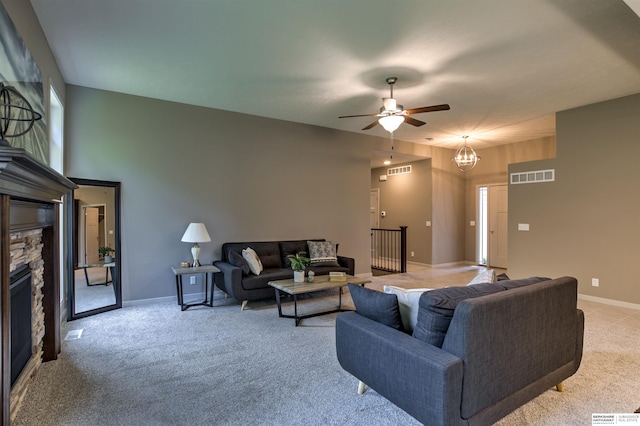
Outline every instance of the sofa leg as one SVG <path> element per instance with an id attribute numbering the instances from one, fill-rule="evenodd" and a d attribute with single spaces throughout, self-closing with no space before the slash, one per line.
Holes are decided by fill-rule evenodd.
<path id="1" fill-rule="evenodd" d="M 245 308 L 248 302 L 248 300 L 243 300 L 242 303 L 241 307 L 241 311 L 243 311 Z"/>
<path id="2" fill-rule="evenodd" d="M 359 382 L 357 392 L 359 394 L 363 394 L 366 390 L 366 386 L 364 382 L 360 381 Z"/>
<path id="3" fill-rule="evenodd" d="M 564 391 L 564 387 L 563 382 L 561 382 L 556 385 L 556 388 L 558 392 L 562 392 Z"/>

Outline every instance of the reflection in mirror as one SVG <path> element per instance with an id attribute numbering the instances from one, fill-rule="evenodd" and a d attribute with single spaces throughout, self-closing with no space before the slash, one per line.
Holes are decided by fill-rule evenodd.
<path id="1" fill-rule="evenodd" d="M 121 307 L 119 247 L 119 182 L 113 182 L 71 178 L 78 186 L 67 199 L 72 201 L 69 207 L 70 216 L 69 235 L 69 257 L 71 282 L 69 296 L 69 319 L 75 319 Z"/>

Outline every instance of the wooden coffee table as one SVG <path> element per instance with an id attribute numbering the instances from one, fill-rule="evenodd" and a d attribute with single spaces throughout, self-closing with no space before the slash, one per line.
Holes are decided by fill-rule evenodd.
<path id="1" fill-rule="evenodd" d="M 300 316 L 297 310 L 297 296 L 300 294 L 306 294 L 336 288 L 341 288 L 346 286 L 350 283 L 363 286 L 372 280 L 346 275 L 346 281 L 329 281 L 329 275 L 315 276 L 313 283 L 304 282 L 300 283 L 296 283 L 291 279 L 270 281 L 268 284 L 275 289 L 275 293 L 278 309 L 279 317 L 290 318 L 295 319 L 295 326 L 298 326 L 302 319 L 333 313 L 347 311 L 341 308 L 342 290 L 339 291 L 339 299 L 337 308 L 333 310 L 319 312 Z M 294 304 L 294 315 L 287 315 L 282 313 L 281 300 L 281 292 L 286 293 L 293 296 Z"/>

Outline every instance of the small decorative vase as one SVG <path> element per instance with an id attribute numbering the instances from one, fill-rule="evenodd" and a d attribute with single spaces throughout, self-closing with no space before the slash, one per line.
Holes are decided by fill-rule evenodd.
<path id="1" fill-rule="evenodd" d="M 294 271 L 294 282 L 299 283 L 300 283 L 304 282 L 304 278 L 305 272 L 304 270 L 300 271 Z"/>
<path id="2" fill-rule="evenodd" d="M 307 278 L 307 281 L 308 283 L 312 283 L 314 280 L 315 273 L 313 271 L 309 271 Z"/>
<path id="3" fill-rule="evenodd" d="M 112 256 L 108 255 L 105 255 L 104 258 L 104 262 L 107 263 L 112 263 L 113 261 L 113 260 Z"/>

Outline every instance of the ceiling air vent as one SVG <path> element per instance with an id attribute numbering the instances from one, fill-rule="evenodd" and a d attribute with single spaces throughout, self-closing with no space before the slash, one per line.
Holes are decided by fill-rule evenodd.
<path id="1" fill-rule="evenodd" d="M 510 174 L 510 184 L 525 184 L 530 183 L 551 182 L 555 181 L 555 169 L 549 169 L 547 170 L 543 170 L 513 173 Z"/>
<path id="2" fill-rule="evenodd" d="M 403 166 L 391 168 L 388 169 L 387 174 L 389 176 L 399 175 L 404 174 L 410 174 L 412 171 L 412 166 L 410 165 L 406 165 L 408 166 Z"/>

